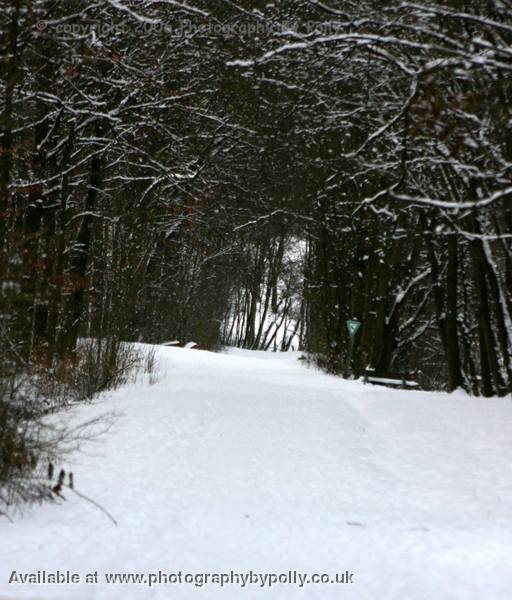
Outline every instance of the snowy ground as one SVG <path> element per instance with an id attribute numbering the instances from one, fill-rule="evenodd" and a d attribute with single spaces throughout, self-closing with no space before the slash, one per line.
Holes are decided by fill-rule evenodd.
<path id="1" fill-rule="evenodd" d="M 0 599 L 103 600 L 225 598 L 411 600 L 508 599 L 512 598 L 512 402 L 505 400 L 470 399 L 464 396 L 395 391 L 329 377 L 296 361 L 297 356 L 235 351 L 225 354 L 170 348 L 158 349 L 161 374 L 157 385 L 139 384 L 123 388 L 80 412 L 85 417 L 113 410 L 121 414 L 102 442 L 88 445 L 71 461 L 78 489 L 108 509 L 120 524 L 116 528 L 96 507 L 72 495 L 61 505 L 36 507 L 12 522 L 0 521 Z M 254 584 L 225 586 L 106 584 L 105 573 L 163 574 L 231 573 L 279 574 L 295 571 L 309 575 L 353 572 L 353 584 L 274 585 L 271 589 Z M 8 585 L 12 572 L 22 573 L 69 571 L 80 575 L 82 583 L 72 585 Z M 97 572 L 99 584 L 83 583 L 86 574 Z"/>

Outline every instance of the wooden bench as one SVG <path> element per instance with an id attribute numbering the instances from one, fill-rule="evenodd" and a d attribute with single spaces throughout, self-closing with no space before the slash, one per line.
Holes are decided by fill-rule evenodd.
<path id="1" fill-rule="evenodd" d="M 368 383 L 376 385 L 381 385 L 395 388 L 410 389 L 418 388 L 419 384 L 412 379 L 416 375 L 409 373 L 385 373 L 377 372 L 374 368 L 367 367 L 364 372 L 363 380 L 365 384 Z"/>

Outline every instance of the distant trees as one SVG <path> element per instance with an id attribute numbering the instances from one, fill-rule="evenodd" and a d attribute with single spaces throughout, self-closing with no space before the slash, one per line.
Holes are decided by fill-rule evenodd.
<path id="1" fill-rule="evenodd" d="M 267 226 L 258 237 L 252 231 L 247 240 L 242 239 L 240 252 L 243 253 L 244 263 L 232 267 L 237 269 L 235 276 L 231 274 L 231 285 L 228 311 L 223 320 L 223 330 L 221 339 L 224 344 L 250 349 L 275 350 L 286 351 L 292 348 L 297 349 L 304 346 L 304 308 L 303 285 L 304 245 L 299 240 L 284 233 L 280 235 L 275 231 L 272 238 Z"/>

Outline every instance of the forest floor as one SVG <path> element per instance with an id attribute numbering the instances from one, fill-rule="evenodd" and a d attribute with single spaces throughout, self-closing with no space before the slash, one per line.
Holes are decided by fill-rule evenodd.
<path id="1" fill-rule="evenodd" d="M 64 468 L 74 470 L 76 489 L 104 507 L 119 522 L 116 527 L 98 507 L 65 490 L 66 501 L 30 508 L 0 523 L 0 598 L 45 600 L 221 599 L 305 599 L 410 600 L 511 599 L 512 579 L 512 399 L 472 399 L 461 393 L 449 394 L 401 391 L 346 381 L 322 373 L 299 362 L 297 353 L 275 354 L 232 350 L 217 354 L 195 350 L 158 347 L 159 376 L 155 385 L 142 379 L 75 411 L 73 418 L 79 420 L 106 413 L 118 413 L 112 428 L 98 440 L 85 443 Z M 11 578 L 44 571 L 50 573 L 77 573 L 81 583 L 54 585 L 8 583 Z M 305 584 L 300 588 L 299 575 L 328 574 L 331 578 L 347 572 L 353 583 Z M 140 574 L 144 583 L 105 583 L 108 573 Z M 233 583 L 201 585 L 200 574 L 226 574 Z M 195 583 L 165 584 L 165 576 L 195 574 Z M 268 585 L 276 578 L 258 578 L 265 574 L 286 574 L 297 583 Z M 252 581 L 237 580 L 235 575 L 252 573 Z"/>

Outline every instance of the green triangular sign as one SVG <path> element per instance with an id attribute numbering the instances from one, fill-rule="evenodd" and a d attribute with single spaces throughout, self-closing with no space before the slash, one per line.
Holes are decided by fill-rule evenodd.
<path id="1" fill-rule="evenodd" d="M 361 322 L 355 320 L 350 319 L 346 321 L 346 324 L 348 331 L 350 337 L 354 337 L 361 325 Z"/>

